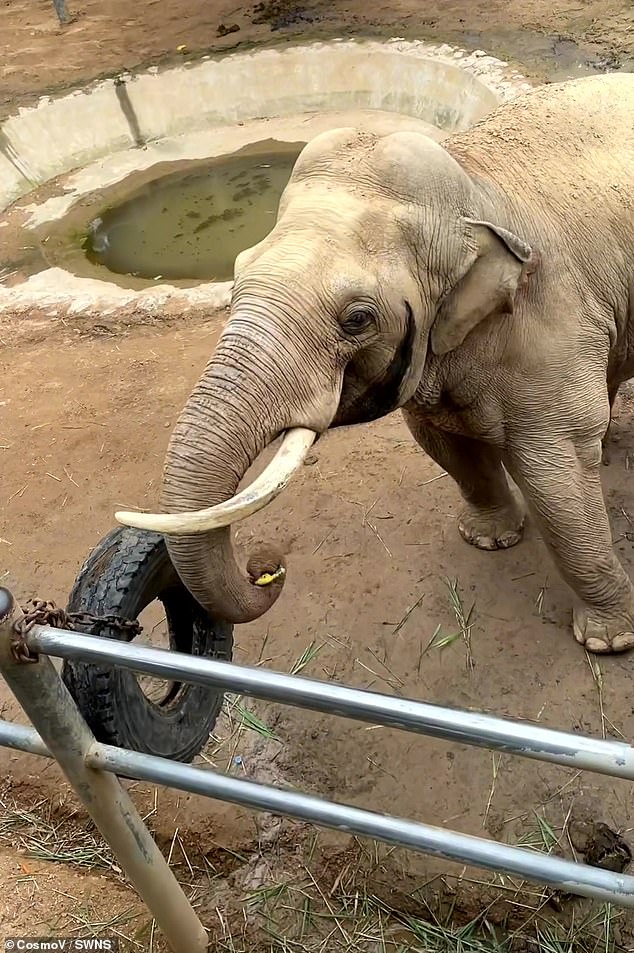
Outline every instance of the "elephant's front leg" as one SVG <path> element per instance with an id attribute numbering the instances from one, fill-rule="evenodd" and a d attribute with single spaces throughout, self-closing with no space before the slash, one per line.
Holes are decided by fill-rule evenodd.
<path id="1" fill-rule="evenodd" d="M 524 524 L 525 510 L 523 501 L 515 489 L 510 488 L 498 450 L 477 440 L 442 431 L 430 425 L 414 410 L 405 409 L 403 413 L 408 427 L 418 443 L 458 484 L 466 505 L 458 520 L 458 527 L 463 539 L 481 549 L 490 550 L 509 548 L 520 541 Z"/>
<path id="2" fill-rule="evenodd" d="M 546 442 L 543 436 L 530 442 L 517 441 L 508 454 L 507 466 L 523 492 L 541 528 L 544 540 L 551 551 L 561 573 L 583 604 L 573 612 L 574 637 L 592 653 L 623 652 L 634 646 L 634 588 L 615 553 L 600 481 L 601 453 L 601 438 L 576 444 L 569 438 Z"/>

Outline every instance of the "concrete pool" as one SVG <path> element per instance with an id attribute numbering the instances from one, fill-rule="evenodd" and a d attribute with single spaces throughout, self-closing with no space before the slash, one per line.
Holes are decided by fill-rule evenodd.
<path id="1" fill-rule="evenodd" d="M 106 80 L 57 98 L 46 97 L 6 120 L 0 129 L 0 234 L 4 251 L 0 260 L 0 311 L 104 315 L 126 306 L 151 313 L 163 307 L 225 306 L 230 298 L 232 258 L 267 233 L 264 215 L 274 224 L 277 201 L 301 145 L 326 129 L 346 125 L 385 129 L 417 129 L 438 139 L 470 127 L 500 104 L 531 88 L 524 78 L 506 63 L 479 51 L 469 53 L 452 47 L 396 38 L 386 41 L 341 40 L 271 48 L 202 59 L 169 69 L 152 68 Z M 247 175 L 259 206 L 237 234 L 234 221 L 249 207 L 225 187 L 237 164 Z M 205 215 L 187 205 L 181 185 L 197 178 L 210 206 Z M 129 226 L 122 248 L 115 248 L 113 224 L 126 218 Z M 141 255 L 143 227 L 156 246 L 154 257 Z M 158 229 L 149 195 L 159 202 L 165 225 Z M 222 238 L 224 246 L 218 260 L 207 257 Z M 212 230 L 204 239 L 196 228 L 204 220 Z M 137 221 L 142 209 L 146 219 L 142 228 Z M 185 232 L 182 217 L 194 227 Z"/>

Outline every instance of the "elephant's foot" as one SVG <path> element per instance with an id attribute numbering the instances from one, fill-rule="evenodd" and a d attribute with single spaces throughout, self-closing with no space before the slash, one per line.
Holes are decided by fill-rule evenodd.
<path id="1" fill-rule="evenodd" d="M 520 497 L 514 495 L 514 499 L 507 504 L 498 507 L 480 508 L 469 504 L 459 517 L 458 524 L 459 531 L 464 540 L 477 548 L 489 551 L 509 548 L 517 544 L 522 538 L 525 516 L 525 508 Z"/>
<path id="2" fill-rule="evenodd" d="M 573 613 L 573 630 L 576 641 L 583 645 L 587 651 L 597 654 L 618 653 L 634 648 L 634 614 L 629 618 L 625 616 L 612 616 L 608 618 L 604 617 L 583 607 L 577 607 Z"/>

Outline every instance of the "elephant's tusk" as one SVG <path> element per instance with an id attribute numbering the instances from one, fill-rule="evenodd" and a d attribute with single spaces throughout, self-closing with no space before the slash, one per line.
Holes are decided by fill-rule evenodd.
<path id="1" fill-rule="evenodd" d="M 203 510 L 171 514 L 156 514 L 122 511 L 115 512 L 115 519 L 124 525 L 171 535 L 185 535 L 202 533 L 223 527 L 250 516 L 271 502 L 285 487 L 294 473 L 302 464 L 317 435 L 314 431 L 303 428 L 295 428 L 286 432 L 280 447 L 274 458 L 254 482 L 229 500 Z"/>

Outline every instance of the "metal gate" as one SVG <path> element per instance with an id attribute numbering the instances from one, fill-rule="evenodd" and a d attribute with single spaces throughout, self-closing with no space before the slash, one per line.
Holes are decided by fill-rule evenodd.
<path id="1" fill-rule="evenodd" d="M 24 727 L 0 720 L 0 745 L 56 759 L 93 820 L 176 953 L 202 953 L 208 946 L 207 934 L 117 776 L 146 781 L 355 834 L 481 868 L 518 875 L 531 881 L 634 909 L 634 878 L 486 839 L 341 804 L 157 757 L 97 743 L 48 656 L 102 663 L 165 679 L 176 679 L 265 700 L 413 732 L 441 739 L 634 781 L 634 748 L 627 744 L 553 730 L 528 723 L 429 704 L 331 683 L 69 632 L 47 626 L 34 626 L 24 639 L 37 662 L 24 661 L 12 650 L 16 638 L 15 623 L 22 614 L 9 591 L 0 587 L 0 671 L 35 728 Z"/>

